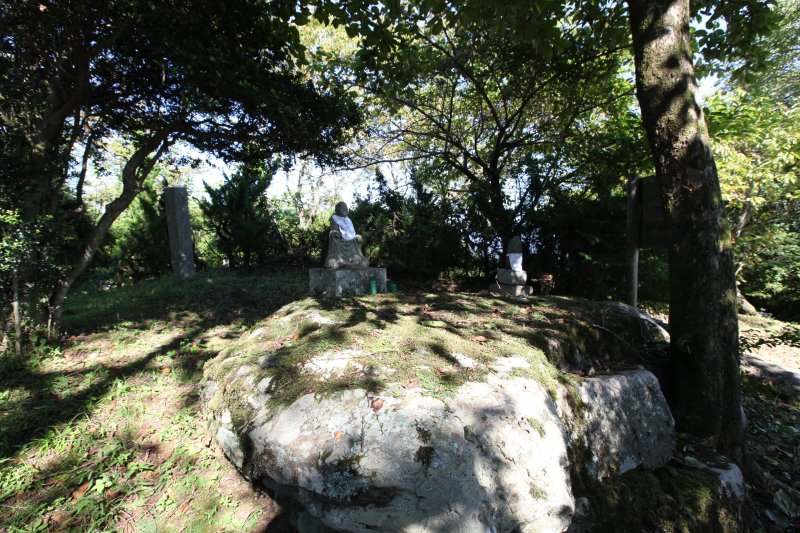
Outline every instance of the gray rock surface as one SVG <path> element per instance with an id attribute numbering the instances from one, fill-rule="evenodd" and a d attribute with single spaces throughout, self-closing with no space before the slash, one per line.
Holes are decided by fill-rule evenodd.
<path id="1" fill-rule="evenodd" d="M 423 395 L 417 387 L 400 396 L 372 397 L 363 390 L 344 391 L 339 397 L 316 400 L 313 395 L 303 396 L 285 408 L 273 409 L 263 404 L 252 419 L 237 428 L 227 410 L 212 413 L 219 444 L 231 460 L 252 480 L 268 479 L 270 483 L 295 491 L 293 496 L 330 527 L 348 531 L 561 531 L 569 525 L 574 506 L 571 490 L 564 427 L 545 389 L 533 380 L 493 373 L 486 382 L 464 384 L 454 397 L 444 400 Z M 239 446 L 232 446 L 230 435 L 239 434 Z M 253 397 L 259 396 L 258 385 L 253 385 Z M 237 386 L 248 386 L 248 380 L 241 379 Z"/>
<path id="2" fill-rule="evenodd" d="M 370 281 L 376 281 L 378 292 L 386 292 L 387 278 L 386 268 L 370 267 L 366 268 L 340 268 L 336 269 L 318 268 L 309 269 L 309 288 L 312 293 L 325 294 L 329 296 L 344 296 L 368 294 L 370 290 Z"/>
<path id="3" fill-rule="evenodd" d="M 239 343 L 205 365 L 203 400 L 217 444 L 245 476 L 301 503 L 304 523 L 320 519 L 326 526 L 345 531 L 562 531 L 571 524 L 576 507 L 571 482 L 600 487 L 608 478 L 638 467 L 657 468 L 670 459 L 674 448 L 673 421 L 654 375 L 642 369 L 584 378 L 558 370 L 545 357 L 548 350 L 531 349 L 524 340 L 517 349 L 500 351 L 484 337 L 466 337 L 454 326 L 433 330 L 417 322 L 415 307 L 401 305 L 389 297 L 360 299 L 358 306 L 373 305 L 353 324 L 351 313 L 329 310 L 313 297 L 291 304 L 242 337 Z M 661 339 L 665 332 L 626 307 L 593 309 L 588 303 L 579 307 L 592 309 L 591 324 L 599 323 L 604 329 L 586 327 L 587 342 L 574 342 L 568 348 L 591 354 L 593 338 L 612 338 L 602 350 L 629 344 L 616 338 L 628 335 L 641 346 Z M 439 347 L 438 359 L 427 359 L 422 346 L 413 351 L 395 350 L 402 339 Z M 423 376 L 457 376 L 462 386 L 425 384 Z M 300 323 L 319 327 L 298 341 L 292 334 Z M 366 321 L 374 321 L 362 336 L 350 336 Z M 380 392 L 368 392 L 363 386 L 381 379 Z M 576 306 L 553 298 L 547 305 Z M 504 346 L 514 346 L 517 337 L 505 337 Z M 432 367 L 429 361 L 447 361 L 447 367 Z M 554 318 L 548 322 L 558 328 L 568 324 Z M 536 321 L 549 320 L 542 311 Z M 317 269 L 331 274 L 342 271 Z"/>
<path id="4" fill-rule="evenodd" d="M 572 465 L 598 481 L 611 475 L 620 474 L 638 467 L 654 469 L 664 465 L 672 456 L 675 446 L 674 420 L 655 376 L 647 370 L 636 370 L 618 374 L 584 379 L 571 393 L 580 402 L 569 402 L 566 395 L 562 396 L 559 407 L 570 428 L 571 445 L 580 451 L 575 455 L 581 458 L 581 464 Z"/>
<path id="5" fill-rule="evenodd" d="M 360 388 L 322 399 L 306 394 L 284 408 L 269 406 L 269 381 L 253 379 L 251 366 L 236 370 L 235 386 L 250 391 L 247 401 L 251 415 L 236 423 L 216 382 L 206 382 L 206 401 L 219 407 L 211 412 L 217 442 L 231 461 L 251 480 L 264 482 L 292 496 L 329 527 L 347 531 L 527 531 L 561 531 L 569 525 L 575 506 L 570 484 L 570 468 L 580 468 L 599 479 L 640 466 L 656 469 L 672 457 L 672 421 L 654 377 L 647 370 L 588 379 L 573 389 L 584 405 L 579 414 L 561 405 L 566 427 L 545 389 L 536 380 L 514 376 L 522 361 L 498 359 L 486 381 L 463 384 L 453 397 L 440 399 L 424 395 L 419 387 L 376 398 Z M 577 446 L 585 464 L 569 465 L 567 446 Z M 325 365 L 314 365 L 322 375 L 330 375 Z"/>
<path id="6" fill-rule="evenodd" d="M 527 273 L 524 271 L 516 271 L 509 269 L 498 269 L 497 276 L 497 280 L 500 284 L 509 285 L 525 285 L 527 281 Z"/>

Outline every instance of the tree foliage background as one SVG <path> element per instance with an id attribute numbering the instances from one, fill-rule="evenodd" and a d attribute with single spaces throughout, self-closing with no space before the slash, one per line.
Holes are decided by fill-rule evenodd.
<path id="1" fill-rule="evenodd" d="M 374 263 L 389 267 L 396 277 L 431 279 L 443 277 L 491 279 L 510 235 L 522 234 L 530 277 L 553 273 L 557 292 L 621 300 L 624 274 L 624 183 L 630 173 L 653 173 L 633 87 L 625 7 L 585 2 L 540 6 L 542 17 L 534 19 L 521 3 L 464 2 L 457 11 L 435 2 L 387 3 L 373 13 L 349 4 L 318 2 L 313 15 L 307 4 L 237 1 L 224 6 L 196 0 L 166 5 L 147 2 L 67 3 L 14 2 L 2 4 L 0 182 L 3 318 L 8 328 L 14 275 L 21 281 L 19 299 L 32 324 L 46 322 L 75 279 L 117 284 L 169 272 L 162 195 L 170 151 L 181 142 L 244 164 L 193 209 L 198 259 L 201 265 L 239 267 L 319 264 L 325 252 L 324 232 L 337 192 L 320 197 L 321 183 L 306 182 L 277 199 L 264 195 L 272 173 L 265 165 L 276 152 L 291 163 L 294 154 L 308 153 L 331 164 L 338 146 L 346 147 L 349 169 L 365 172 L 372 185 L 360 192 L 351 212 Z M 763 39 L 763 2 L 750 2 L 742 10 L 695 1 L 695 36 L 704 51 L 702 68 L 722 74 L 724 91 L 705 103 L 729 218 L 735 234 L 740 289 L 757 304 L 785 316 L 797 316 L 798 288 L 796 49 L 798 12 L 796 2 L 780 1 L 774 31 Z M 643 257 L 641 292 L 645 298 L 666 299 L 666 258 L 652 252 Z M 354 98 L 367 119 L 352 144 L 345 142 L 358 120 Z M 105 196 L 86 189 L 93 177 L 112 183 Z M 755 38 L 759 48 L 742 52 Z M 767 68 L 754 75 L 755 63 Z"/>

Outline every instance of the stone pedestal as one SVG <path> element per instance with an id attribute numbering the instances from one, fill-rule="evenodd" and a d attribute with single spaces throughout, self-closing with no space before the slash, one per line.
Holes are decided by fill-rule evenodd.
<path id="1" fill-rule="evenodd" d="M 188 195 L 185 187 L 172 186 L 165 189 L 165 198 L 171 261 L 173 275 L 179 278 L 184 279 L 191 277 L 195 274 L 193 251 L 192 230 L 189 216 Z"/>
<path id="2" fill-rule="evenodd" d="M 527 277 L 526 271 L 520 270 L 502 269 L 498 269 L 496 278 L 496 282 L 490 285 L 489 291 L 500 292 L 514 296 L 529 296 L 533 294 L 533 287 L 526 285 Z"/>
<path id="3" fill-rule="evenodd" d="M 525 285 L 527 281 L 527 275 L 526 271 L 522 270 L 517 271 L 509 269 L 498 269 L 497 278 L 498 283 L 505 285 Z"/>
<path id="4" fill-rule="evenodd" d="M 511 285 L 499 283 L 490 284 L 489 290 L 495 292 L 500 292 L 514 296 L 529 296 L 533 295 L 533 287 L 528 285 Z"/>
<path id="5" fill-rule="evenodd" d="M 370 290 L 370 281 L 376 280 L 378 292 L 387 292 L 387 277 L 386 268 L 368 267 L 366 268 L 341 268 L 337 269 L 313 268 L 309 270 L 309 288 L 312 293 L 320 293 L 330 296 L 346 296 L 368 294 Z"/>

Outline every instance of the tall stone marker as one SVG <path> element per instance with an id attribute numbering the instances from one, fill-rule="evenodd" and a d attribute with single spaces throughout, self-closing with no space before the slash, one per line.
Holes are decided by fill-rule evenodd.
<path id="1" fill-rule="evenodd" d="M 666 248 L 666 227 L 663 210 L 661 205 L 659 184 L 656 176 L 644 177 L 633 175 L 628 179 L 627 227 L 629 266 L 627 298 L 629 305 L 636 307 L 638 298 L 638 265 L 640 248 Z"/>
<path id="2" fill-rule="evenodd" d="M 170 246 L 170 255 L 173 274 L 180 279 L 187 279 L 195 274 L 193 251 L 192 231 L 189 217 L 188 194 L 185 187 L 174 186 L 165 188 L 166 211 Z"/>

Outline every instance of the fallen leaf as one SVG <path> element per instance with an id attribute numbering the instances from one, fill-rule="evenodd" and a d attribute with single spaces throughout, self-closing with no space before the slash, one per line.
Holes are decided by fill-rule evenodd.
<path id="1" fill-rule="evenodd" d="M 58 527 L 69 519 L 70 513 L 66 511 L 56 511 L 53 515 L 49 517 L 48 523 Z"/>
<path id="2" fill-rule="evenodd" d="M 71 494 L 73 499 L 79 499 L 85 495 L 89 487 L 90 483 L 89 481 L 86 481 L 77 488 Z"/>
<path id="3" fill-rule="evenodd" d="M 765 513 L 768 518 L 773 522 L 779 526 L 786 528 L 790 526 L 788 518 L 779 511 L 777 511 L 770 509 L 766 509 Z"/>
<path id="4" fill-rule="evenodd" d="M 163 463 L 167 461 L 171 457 L 175 450 L 174 447 L 167 446 L 163 447 L 159 446 L 158 448 L 154 450 L 156 459 Z"/>
<path id="5" fill-rule="evenodd" d="M 789 518 L 797 518 L 800 514 L 800 502 L 795 495 L 791 495 L 789 492 L 779 489 L 773 496 L 773 501 L 780 511 Z"/>
<path id="6" fill-rule="evenodd" d="M 377 412 L 384 404 L 384 400 L 380 398 L 373 398 L 370 404 L 372 409 Z"/>
<path id="7" fill-rule="evenodd" d="M 484 336 L 480 335 L 476 335 L 471 337 L 470 336 L 470 340 L 477 342 L 482 343 L 488 342 L 489 339 Z"/>
<path id="8" fill-rule="evenodd" d="M 291 339 L 300 339 L 301 337 L 302 336 L 298 333 L 296 333 L 291 336 Z"/>
<path id="9" fill-rule="evenodd" d="M 148 471 L 142 473 L 137 476 L 137 480 L 139 480 L 145 484 L 155 484 L 159 479 L 161 474 L 156 471 Z"/>
<path id="10" fill-rule="evenodd" d="M 338 431 L 334 433 L 334 441 L 338 443 L 339 442 L 343 439 L 343 433 L 339 431 Z"/>
<path id="11" fill-rule="evenodd" d="M 180 505 L 180 506 L 177 510 L 178 514 L 183 515 L 187 514 L 189 511 L 191 507 L 191 500 L 189 500 Z"/>
<path id="12" fill-rule="evenodd" d="M 419 380 L 417 379 L 412 379 L 402 387 L 407 388 L 405 389 L 418 388 L 420 385 Z"/>
<path id="13" fill-rule="evenodd" d="M 104 493 L 104 498 L 106 502 L 109 502 L 113 500 L 119 496 L 122 492 L 122 491 L 118 489 L 108 488 Z"/>

